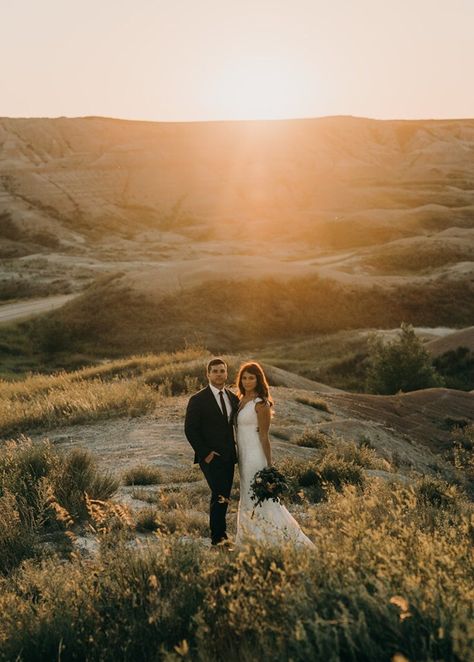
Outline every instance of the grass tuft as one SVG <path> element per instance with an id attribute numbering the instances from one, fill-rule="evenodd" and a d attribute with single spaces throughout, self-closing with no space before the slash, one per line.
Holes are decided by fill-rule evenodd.
<path id="1" fill-rule="evenodd" d="M 330 413 L 330 410 L 328 405 L 323 399 L 319 398 L 315 398 L 304 396 L 299 396 L 295 398 L 295 401 L 300 403 L 311 407 L 318 410 Z"/>
<path id="2" fill-rule="evenodd" d="M 154 508 L 144 508 L 137 513 L 136 518 L 136 527 L 137 531 L 142 532 L 150 532 L 162 530 L 164 528 L 160 521 L 159 512 Z"/>
<path id="3" fill-rule="evenodd" d="M 103 503 L 114 494 L 118 487 L 118 482 L 113 476 L 99 472 L 93 457 L 87 450 L 74 449 L 67 454 L 60 453 L 48 442 L 33 444 L 28 438 L 3 444 L 0 462 L 0 574 L 9 572 L 25 559 L 43 555 L 46 541 L 50 535 L 56 535 L 65 542 L 67 538 L 67 531 L 73 524 L 89 519 L 88 500 L 99 500 Z"/>
<path id="4" fill-rule="evenodd" d="M 162 483 L 162 475 L 159 469 L 156 467 L 144 465 L 139 465 L 126 471 L 123 476 L 123 481 L 125 485 L 152 485 Z"/>
<path id="5" fill-rule="evenodd" d="M 317 448 L 326 448 L 329 441 L 329 436 L 317 429 L 305 429 L 295 440 L 295 444 L 300 447 Z"/>

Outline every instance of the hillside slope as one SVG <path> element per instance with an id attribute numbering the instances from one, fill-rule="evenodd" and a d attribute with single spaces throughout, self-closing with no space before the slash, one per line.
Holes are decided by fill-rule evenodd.
<path id="1" fill-rule="evenodd" d="M 474 208 L 474 120 L 412 121 L 380 121 L 349 117 L 332 117 L 304 120 L 253 122 L 162 123 L 127 121 L 93 117 L 72 119 L 0 119 L 0 210 L 26 227 L 61 232 L 62 240 L 79 244 L 83 233 L 101 236 L 111 231 L 128 232 L 144 226 L 171 230 L 206 226 L 215 236 L 240 236 L 247 223 L 260 224 L 263 233 L 269 225 L 285 235 L 315 235 L 329 244 L 349 245 L 367 242 L 365 222 L 372 226 L 371 243 L 405 234 L 407 226 L 443 227 L 472 223 Z"/>

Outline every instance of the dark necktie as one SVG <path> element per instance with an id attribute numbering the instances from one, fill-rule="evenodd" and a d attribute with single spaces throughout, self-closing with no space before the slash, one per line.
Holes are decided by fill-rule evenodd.
<path id="1" fill-rule="evenodd" d="M 219 391 L 220 401 L 223 415 L 224 415 L 226 421 L 228 421 L 228 414 L 225 403 L 222 391 Z"/>

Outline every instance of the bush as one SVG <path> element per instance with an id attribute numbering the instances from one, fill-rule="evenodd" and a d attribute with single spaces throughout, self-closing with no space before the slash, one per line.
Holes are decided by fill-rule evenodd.
<path id="1" fill-rule="evenodd" d="M 84 495 L 86 494 L 92 499 L 105 501 L 115 494 L 119 486 L 119 481 L 114 476 L 107 472 L 99 471 L 95 460 L 90 451 L 78 448 L 70 450 L 62 459 L 54 490 L 59 503 L 77 520 L 85 519 L 87 515 L 87 506 Z"/>
<path id="2" fill-rule="evenodd" d="M 98 471 L 95 461 L 89 452 L 76 449 L 62 455 L 47 442 L 34 444 L 26 438 L 18 442 L 10 442 L 3 445 L 0 459 L 0 573 L 8 572 L 25 558 L 36 555 L 45 536 L 56 532 L 60 535 L 71 523 L 88 519 L 87 496 L 92 499 L 108 499 L 116 490 L 119 484 L 113 477 Z"/>
<path id="3" fill-rule="evenodd" d="M 365 477 L 361 467 L 333 453 L 328 453 L 319 461 L 306 462 L 286 459 L 281 464 L 282 473 L 287 477 L 289 488 L 288 497 L 297 501 L 303 488 L 303 493 L 311 502 L 315 503 L 326 500 L 331 490 L 341 491 L 345 486 L 350 485 L 363 488 L 365 484 Z"/>
<path id="4" fill-rule="evenodd" d="M 151 532 L 159 530 L 163 528 L 160 522 L 159 514 L 157 510 L 153 508 L 144 508 L 137 513 L 136 520 L 136 527 L 137 531 L 144 532 Z"/>
<path id="5" fill-rule="evenodd" d="M 400 335 L 398 339 L 384 345 L 379 338 L 373 338 L 370 356 L 370 366 L 368 372 L 368 388 L 371 392 L 381 394 L 394 394 L 400 391 L 410 391 L 444 385 L 443 381 L 432 365 L 430 356 L 410 325 L 402 324 L 400 330 Z"/>
<path id="6" fill-rule="evenodd" d="M 296 445 L 301 447 L 318 448 L 325 448 L 328 444 L 328 436 L 324 433 L 316 429 L 307 429 L 302 432 L 295 440 Z"/>
<path id="7" fill-rule="evenodd" d="M 451 432 L 452 444 L 452 448 L 448 458 L 454 466 L 459 479 L 460 484 L 464 485 L 470 496 L 474 498 L 474 455 L 473 451 L 474 445 L 474 424 L 470 424 L 462 428 L 456 428 Z"/>
<path id="8" fill-rule="evenodd" d="M 425 477 L 417 482 L 414 489 L 417 500 L 420 506 L 427 507 L 433 506 L 438 509 L 442 508 L 445 509 L 454 505 L 459 498 L 459 494 L 455 488 L 444 481 L 431 477 Z"/>
<path id="9" fill-rule="evenodd" d="M 26 558 L 30 558 L 38 554 L 39 550 L 39 540 L 36 529 L 35 522 L 21 517 L 16 498 L 14 494 L 4 488 L 0 489 L 0 575 L 8 574 Z"/>
<path id="10" fill-rule="evenodd" d="M 337 457 L 363 468 L 369 469 L 390 470 L 390 463 L 377 455 L 376 450 L 368 445 L 366 440 L 357 444 L 336 439 L 333 443 L 332 453 Z"/>
<path id="11" fill-rule="evenodd" d="M 162 480 L 161 473 L 158 468 L 153 466 L 139 465 L 126 471 L 123 476 L 123 481 L 125 485 L 146 485 L 159 484 Z"/>
<path id="12" fill-rule="evenodd" d="M 323 459 L 320 469 L 320 474 L 323 482 L 332 485 L 337 491 L 341 491 L 344 486 L 349 484 L 359 487 L 363 487 L 365 482 L 364 474 L 361 467 L 349 461 L 329 455 Z"/>
<path id="13" fill-rule="evenodd" d="M 469 391 L 474 389 L 474 354 L 468 347 L 458 347 L 457 349 L 448 351 L 434 359 L 433 364 L 438 372 L 442 375 L 448 388 L 452 388 Z"/>

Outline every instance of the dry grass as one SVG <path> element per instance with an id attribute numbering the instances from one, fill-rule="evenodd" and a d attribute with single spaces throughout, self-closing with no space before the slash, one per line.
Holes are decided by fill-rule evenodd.
<path id="1" fill-rule="evenodd" d="M 330 413 L 330 410 L 327 402 L 320 398 L 300 396 L 295 398 L 295 401 L 321 411 L 325 412 Z"/>
<path id="2" fill-rule="evenodd" d="M 47 428 L 115 416 L 137 416 L 152 410 L 160 396 L 166 389 L 167 380 L 173 379 L 175 392 L 184 392 L 190 388 L 193 374 L 198 372 L 204 376 L 207 353 L 199 349 L 189 349 L 169 354 L 137 356 L 75 371 L 58 373 L 53 375 L 31 375 L 20 381 L 10 381 L 0 380 L 0 399 L 3 405 L 0 411 L 0 435 L 6 436 L 38 428 Z"/>
<path id="3" fill-rule="evenodd" d="M 99 379 L 84 381 L 71 381 L 66 374 L 50 378 L 30 378 L 33 382 L 37 379 L 40 383 L 49 379 L 50 387 L 37 390 L 28 382 L 21 384 L 0 383 L 0 396 L 3 400 L 0 416 L 0 434 L 5 437 L 14 433 L 40 428 L 49 429 L 53 427 L 113 416 L 137 416 L 153 409 L 156 403 L 157 395 L 155 391 L 146 385 L 131 381 L 105 382 Z"/>
<path id="4" fill-rule="evenodd" d="M 0 458 L 0 575 L 12 570 L 26 558 L 45 555 L 45 543 L 53 536 L 64 546 L 71 526 L 91 517 L 91 504 L 99 504 L 102 509 L 108 509 L 107 500 L 118 489 L 118 481 L 111 475 L 98 471 L 94 458 L 87 450 L 75 449 L 66 454 L 61 454 L 47 442 L 36 444 L 25 438 L 19 441 L 2 444 Z"/>
<path id="5" fill-rule="evenodd" d="M 188 468 L 184 468 L 168 470 L 165 477 L 164 481 L 167 483 L 188 483 L 200 481 L 204 479 L 202 472 L 197 465 L 193 465 Z"/>
<path id="6" fill-rule="evenodd" d="M 322 432 L 315 428 L 309 428 L 305 430 L 296 438 L 294 443 L 298 446 L 312 448 L 319 448 L 321 449 L 327 447 L 329 440 L 328 435 Z"/>
<path id="7" fill-rule="evenodd" d="M 147 507 L 142 509 L 137 513 L 135 517 L 136 521 L 136 530 L 140 532 L 151 532 L 156 531 L 163 530 L 158 511 L 154 508 Z"/>
<path id="8" fill-rule="evenodd" d="M 209 534 L 208 526 L 209 490 L 207 486 L 192 485 L 179 488 L 163 488 L 153 491 L 135 489 L 132 493 L 133 498 L 142 500 L 152 506 L 141 510 L 137 515 L 137 530 L 142 531 L 159 531 L 167 533 L 179 533 L 185 536 L 205 536 Z"/>
<path id="9" fill-rule="evenodd" d="M 150 485 L 162 483 L 162 473 L 157 467 L 144 465 L 139 465 L 126 471 L 123 476 L 123 483 L 126 485 Z"/>
<path id="10" fill-rule="evenodd" d="M 18 572 L 0 583 L 0 659 L 44 660 L 57 658 L 90 660 L 155 659 L 157 654 L 172 661 L 181 657 L 211 661 L 247 662 L 257 659 L 303 662 L 308 659 L 377 661 L 400 657 L 421 662 L 469 660 L 474 654 L 473 612 L 474 582 L 470 522 L 473 510 L 458 494 L 448 501 L 420 497 L 427 489 L 408 489 L 374 480 L 363 495 L 352 487 L 331 495 L 325 503 L 307 509 L 305 523 L 316 549 L 247 547 L 225 556 L 209 552 L 197 543 L 158 531 L 152 548 L 133 549 L 114 532 L 98 557 L 85 562 L 76 556 L 60 565 L 55 561 L 25 563 Z M 199 532 L 199 518 L 187 514 L 170 526 Z M 166 521 L 166 514 L 148 512 L 142 516 L 143 524 Z"/>

